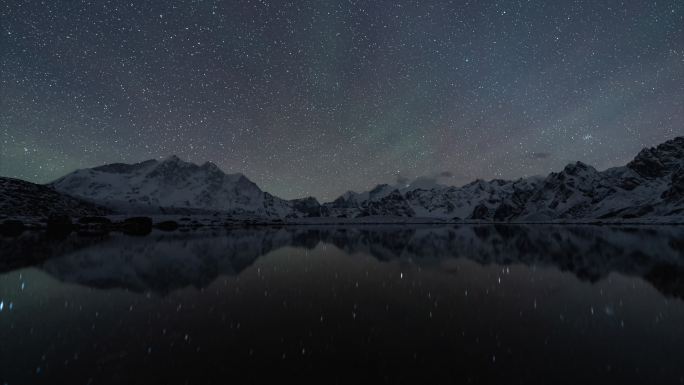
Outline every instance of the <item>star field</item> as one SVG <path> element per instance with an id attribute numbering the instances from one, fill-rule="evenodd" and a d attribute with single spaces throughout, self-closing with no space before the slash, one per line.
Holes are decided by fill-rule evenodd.
<path id="1" fill-rule="evenodd" d="M 578 159 L 602 169 L 626 163 L 642 148 L 684 134 L 684 2 L 680 1 L 205 1 L 8 1 L 0 8 L 0 174 L 45 183 L 75 169 L 113 162 L 135 162 L 174 154 L 199 164 L 209 159 L 227 172 L 242 172 L 263 189 L 286 199 L 311 195 L 327 202 L 347 190 L 366 190 L 376 184 L 425 176 L 456 186 L 478 178 L 514 178 L 555 171 Z"/>

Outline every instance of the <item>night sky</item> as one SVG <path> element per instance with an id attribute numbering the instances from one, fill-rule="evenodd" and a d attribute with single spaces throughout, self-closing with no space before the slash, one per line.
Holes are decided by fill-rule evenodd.
<path id="1" fill-rule="evenodd" d="M 175 154 L 196 164 L 211 160 L 227 172 L 242 172 L 265 190 L 287 199 L 312 195 L 326 202 L 347 190 L 366 190 L 376 184 L 425 176 L 456 186 L 477 178 L 514 178 L 558 170 L 571 161 L 580 160 L 602 169 L 626 163 L 642 148 L 684 134 L 684 2 L 680 0 L 644 1 L 257 1 L 4 1 L 0 10 L 0 174 L 45 183 L 75 169 L 114 162 L 133 162 Z"/>

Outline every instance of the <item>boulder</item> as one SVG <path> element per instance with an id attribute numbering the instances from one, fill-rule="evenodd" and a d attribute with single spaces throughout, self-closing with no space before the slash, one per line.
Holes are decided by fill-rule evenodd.
<path id="1" fill-rule="evenodd" d="M 66 215 L 55 214 L 48 217 L 46 222 L 48 234 L 52 236 L 63 237 L 69 234 L 73 229 L 73 224 L 71 218 Z"/>
<path id="2" fill-rule="evenodd" d="M 155 227 L 160 230 L 165 231 L 172 231 L 177 230 L 179 226 L 177 222 L 170 220 L 166 220 L 168 221 L 163 221 L 156 224 Z"/>
<path id="3" fill-rule="evenodd" d="M 153 223 L 152 219 L 148 217 L 132 217 L 125 219 L 121 225 L 121 229 L 125 234 L 132 235 L 146 235 L 150 233 L 152 229 Z"/>

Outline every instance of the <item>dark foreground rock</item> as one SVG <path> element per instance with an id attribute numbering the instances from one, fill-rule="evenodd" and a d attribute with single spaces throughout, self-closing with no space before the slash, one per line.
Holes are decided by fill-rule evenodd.
<path id="1" fill-rule="evenodd" d="M 113 212 L 109 209 L 57 191 L 50 187 L 12 178 L 0 177 L 0 218 L 33 217 L 37 218 L 65 214 L 72 216 L 106 215 Z"/>
<path id="2" fill-rule="evenodd" d="M 112 222 L 109 218 L 100 216 L 85 216 L 87 217 L 83 217 L 79 218 L 78 222 L 80 225 L 95 226 L 111 226 Z"/>
<path id="3" fill-rule="evenodd" d="M 131 235 L 145 235 L 149 234 L 152 230 L 153 222 L 151 218 L 147 217 L 132 217 L 124 220 L 121 226 L 121 230 L 125 233 Z"/>
<path id="4" fill-rule="evenodd" d="M 58 214 L 49 216 L 46 221 L 47 231 L 51 236 L 59 237 L 67 235 L 73 230 L 73 225 L 72 221 L 70 217 L 66 215 L 60 215 Z"/>
<path id="5" fill-rule="evenodd" d="M 172 231 L 177 230 L 179 226 L 177 222 L 169 220 L 170 221 L 164 221 L 156 224 L 155 227 L 160 230 L 165 231 Z"/>
<path id="6" fill-rule="evenodd" d="M 8 236 L 13 237 L 17 236 L 24 232 L 25 226 L 23 222 L 18 220 L 5 220 L 0 226 L 0 234 L 4 236 Z"/>

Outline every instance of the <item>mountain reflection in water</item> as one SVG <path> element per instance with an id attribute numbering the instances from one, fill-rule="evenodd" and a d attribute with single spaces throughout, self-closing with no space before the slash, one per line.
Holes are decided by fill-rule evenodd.
<path id="1" fill-rule="evenodd" d="M 131 237 L 115 233 L 99 237 L 83 237 L 75 234 L 66 239 L 55 240 L 38 233 L 26 233 L 22 239 L 5 239 L 6 260 L 46 261 L 40 267 L 62 281 L 103 288 L 118 287 L 140 292 L 164 293 L 187 286 L 204 287 L 221 275 L 237 275 L 261 256 L 283 247 L 312 249 L 321 244 L 330 244 L 350 254 L 365 253 L 381 261 L 403 260 L 419 266 L 439 266 L 449 259 L 465 258 L 481 264 L 544 266 L 571 272 L 583 280 L 598 281 L 612 272 L 645 278 L 666 295 L 684 297 L 684 227 L 673 226 L 645 227 L 471 225 L 447 227 L 404 227 L 398 226 L 374 227 L 264 227 L 223 230 L 167 233 L 159 232 L 146 237 Z"/>
<path id="2" fill-rule="evenodd" d="M 670 226 L 645 227 L 472 225 L 454 226 L 265 227 L 169 233 L 157 232 L 143 238 L 114 233 L 92 237 L 73 234 L 59 240 L 40 233 L 26 233 L 16 238 L 1 238 L 0 319 L 0 383 L 190 383 L 261 382 L 275 378 L 308 379 L 312 376 L 322 382 L 347 382 L 361 375 L 379 382 L 506 381 L 513 383 L 680 383 L 684 378 L 681 356 L 684 340 L 684 227 Z"/>

